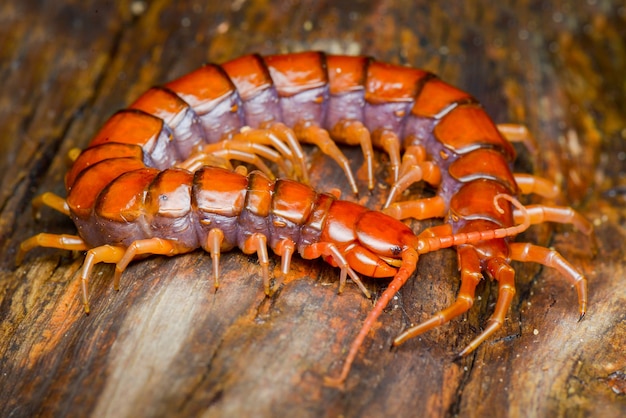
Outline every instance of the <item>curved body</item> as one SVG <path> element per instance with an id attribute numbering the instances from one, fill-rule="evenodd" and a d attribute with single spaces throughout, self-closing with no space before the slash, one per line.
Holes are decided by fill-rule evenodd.
<path id="1" fill-rule="evenodd" d="M 413 273 L 420 253 L 457 245 L 462 283 L 459 298 L 452 306 L 398 337 L 396 344 L 458 316 L 471 307 L 475 288 L 485 272 L 500 283 L 500 297 L 488 326 L 461 354 L 469 353 L 500 327 L 515 291 L 511 260 L 534 261 L 559 269 L 578 289 L 581 317 L 586 309 L 586 278 L 557 253 L 529 244 L 510 243 L 508 239 L 532 223 L 551 221 L 570 223 L 589 233 L 589 224 L 572 209 L 552 206 L 521 207 L 514 197 L 523 191 L 553 197 L 557 190 L 543 179 L 511 172 L 515 153 L 508 139 L 531 141 L 525 130 L 510 126 L 496 126 L 473 97 L 422 70 L 381 63 L 365 57 L 332 56 L 317 52 L 268 56 L 248 55 L 220 65 L 210 64 L 165 85 L 148 90 L 127 109 L 114 114 L 75 161 L 66 177 L 67 201 L 45 199 L 41 201 L 72 216 L 81 237 L 54 238 L 43 233 L 22 245 L 22 254 L 36 245 L 89 250 L 82 275 L 85 305 L 88 310 L 86 285 L 93 263 L 116 262 L 116 283 L 129 261 L 142 254 L 173 255 L 202 247 L 212 254 L 217 287 L 219 252 L 237 247 L 247 253 L 256 252 L 264 269 L 265 291 L 269 293 L 267 246 L 283 258 L 282 273 L 288 272 L 290 256 L 296 252 L 306 258 L 322 257 L 342 269 L 342 286 L 347 274 L 367 293 L 354 271 L 373 277 L 394 277 L 353 343 L 338 383 L 344 380 L 366 334 L 393 295 Z M 383 214 L 314 190 L 310 186 L 291 180 L 274 180 L 269 172 L 238 173 L 231 170 L 227 160 L 240 159 L 264 168 L 259 156 L 270 159 L 294 177 L 307 181 L 304 157 L 297 141 L 313 143 L 341 164 L 354 191 L 358 191 L 347 161 L 333 141 L 362 146 L 368 167 L 369 187 L 373 188 L 372 147 L 388 152 L 394 183 Z M 436 187 L 436 197 L 409 202 L 394 202 L 401 191 L 416 181 L 425 181 Z M 416 235 L 396 218 L 445 218 L 444 224 Z M 498 202 L 501 197 L 509 202 L 502 207 Z"/>
<path id="2" fill-rule="evenodd" d="M 497 193 L 517 194 L 518 190 L 510 168 L 515 152 L 474 98 L 424 71 L 380 63 L 364 57 L 327 56 L 321 53 L 311 53 L 262 57 L 254 55 L 246 56 L 222 65 L 208 65 L 166 85 L 149 90 L 127 109 L 114 115 L 90 143 L 88 150 L 76 161 L 67 177 L 68 203 L 81 235 L 91 246 L 121 242 L 107 238 L 114 228 L 120 228 L 119 217 L 110 224 L 95 203 L 104 188 L 114 188 L 112 181 L 124 171 L 134 171 L 142 164 L 162 171 L 188 158 L 196 146 L 223 140 L 246 126 L 259 128 L 273 122 L 281 122 L 290 127 L 311 123 L 331 132 L 345 121 L 360 121 L 370 133 L 393 131 L 403 142 L 403 148 L 422 143 L 441 174 L 438 194 L 453 215 L 448 221 L 457 229 L 473 229 L 471 223 L 477 219 L 491 221 L 500 226 L 513 226 L 512 210 L 508 209 L 502 214 L 497 213 L 491 202 Z M 106 173 L 88 173 L 101 158 L 106 158 L 113 169 L 101 167 Z M 143 152 L 120 149 L 119 143 L 141 146 Z M 107 222 L 106 234 L 98 225 Z M 119 160 L 115 158 L 133 158 L 138 161 Z M 133 239 L 150 237 L 136 234 Z M 373 144 L 378 145 L 374 133 Z M 488 204 L 467 203 L 481 201 Z"/>

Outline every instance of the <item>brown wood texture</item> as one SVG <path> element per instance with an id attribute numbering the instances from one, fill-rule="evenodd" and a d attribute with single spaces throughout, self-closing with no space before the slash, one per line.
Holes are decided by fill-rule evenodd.
<path id="1" fill-rule="evenodd" d="M 618 1 L 468 1 L 447 7 L 427 1 L 182 2 L 178 1 L 59 1 L 11 0 L 0 3 L 0 212 L 0 416 L 332 416 L 626 416 L 626 230 L 626 83 L 626 8 Z M 75 278 L 83 257 L 41 248 L 30 253 L 21 267 L 13 267 L 19 242 L 39 232 L 75 233 L 71 221 L 47 209 L 39 222 L 30 217 L 30 199 L 47 190 L 64 196 L 63 181 L 69 149 L 84 146 L 107 118 L 150 87 L 189 72 L 205 62 L 221 62 L 252 51 L 266 54 L 309 49 L 373 56 L 381 60 L 425 68 L 478 97 L 496 121 L 527 124 L 541 145 L 536 163 L 522 147 L 517 168 L 538 173 L 563 185 L 564 197 L 595 224 L 595 239 L 589 239 L 569 226 L 537 226 L 518 239 L 554 247 L 589 276 L 590 302 L 588 316 L 579 324 L 575 291 L 554 271 L 516 262 L 518 292 L 503 329 L 468 357 L 454 362 L 454 357 L 480 330 L 493 309 L 496 287 L 488 281 L 479 287 L 479 298 L 470 313 L 392 351 L 389 343 L 401 330 L 452 303 L 459 286 L 454 250 L 444 250 L 421 257 L 417 272 L 382 316 L 361 350 L 343 391 L 323 386 L 323 377 L 338 372 L 350 343 L 372 305 L 353 285 L 337 297 L 338 271 L 320 261 L 294 260 L 290 275 L 273 298 L 264 297 L 257 260 L 235 251 L 223 256 L 221 288 L 215 294 L 210 279 L 211 257 L 199 251 L 173 258 L 155 257 L 133 263 L 123 275 L 121 291 L 112 290 L 112 266 L 97 266 L 91 285 L 92 314 L 83 314 Z M 324 191 L 337 186 L 349 195 L 346 182 L 336 166 L 318 152 L 307 147 L 313 185 Z M 388 184 L 386 160 L 377 154 L 378 185 Z M 380 188 L 361 202 L 378 206 L 386 190 Z M 363 161 L 358 149 L 345 149 L 357 169 Z M 367 280 L 368 286 L 378 295 L 386 283 Z M 363 170 L 358 170 L 359 185 L 364 189 Z"/>

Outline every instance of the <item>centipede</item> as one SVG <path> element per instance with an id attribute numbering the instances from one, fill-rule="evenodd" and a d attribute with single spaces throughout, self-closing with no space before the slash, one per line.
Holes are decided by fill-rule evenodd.
<path id="1" fill-rule="evenodd" d="M 174 256 L 201 248 L 211 255 L 214 286 L 219 287 L 219 264 L 221 253 L 238 248 L 245 254 L 257 254 L 265 293 L 272 294 L 268 247 L 280 260 L 280 275 L 288 275 L 293 254 L 305 259 L 321 258 L 339 270 L 339 292 L 350 278 L 369 299 L 370 293 L 360 275 L 389 280 L 351 343 L 339 375 L 325 377 L 328 385 L 342 387 L 369 332 L 390 301 L 415 272 L 420 255 L 447 247 L 456 249 L 461 281 L 457 299 L 448 307 L 402 332 L 393 342 L 394 347 L 462 315 L 473 306 L 477 285 L 486 277 L 497 282 L 498 294 L 493 312 L 482 330 L 458 355 L 467 356 L 502 327 L 516 291 L 512 261 L 537 263 L 557 270 L 577 291 L 580 320 L 585 316 L 588 301 L 586 276 L 555 250 L 513 239 L 532 225 L 547 222 L 570 224 L 587 235 L 592 233 L 591 223 L 570 207 L 551 204 L 522 204 L 518 198 L 529 193 L 549 201 L 560 193 L 555 183 L 535 175 L 514 172 L 515 142 L 526 144 L 529 150 L 538 145 L 524 125 L 496 124 L 474 96 L 445 82 L 429 71 L 376 61 L 370 57 L 334 55 L 313 51 L 278 55 L 247 55 L 222 64 L 208 64 L 175 80 L 148 90 L 127 108 L 112 115 L 84 149 L 70 151 L 71 165 L 65 177 L 66 198 L 47 192 L 32 200 L 38 215 L 44 205 L 71 217 L 77 229 L 77 235 L 40 233 L 20 243 L 16 263 L 21 263 L 26 253 L 37 246 L 87 252 L 79 276 L 85 313 L 89 313 L 88 281 L 96 263 L 115 263 L 114 288 L 119 289 L 120 277 L 131 261 L 150 255 Z M 367 175 L 367 189 L 374 189 L 374 151 L 385 155 L 392 184 L 382 208 L 369 208 L 349 200 L 342 200 L 338 192 L 317 192 L 311 185 L 302 144 L 315 146 L 340 166 L 354 195 L 360 191 L 342 147 L 361 146 Z M 435 191 L 431 197 L 404 200 L 405 191 L 417 183 L 424 183 Z M 441 223 L 415 233 L 404 220 L 441 219 Z"/>

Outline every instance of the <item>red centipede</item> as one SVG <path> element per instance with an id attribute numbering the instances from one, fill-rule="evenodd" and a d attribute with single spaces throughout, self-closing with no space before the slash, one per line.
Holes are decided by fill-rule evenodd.
<path id="1" fill-rule="evenodd" d="M 515 154 L 511 141 L 534 143 L 528 130 L 518 125 L 495 125 L 475 98 L 422 70 L 383 63 L 364 57 L 328 55 L 318 52 L 268 56 L 248 55 L 220 65 L 210 64 L 165 85 L 148 90 L 128 108 L 112 115 L 83 152 L 71 152 L 73 163 L 65 179 L 67 199 L 46 193 L 34 200 L 35 207 L 48 206 L 72 217 L 79 235 L 39 234 L 21 243 L 17 258 L 19 264 L 26 252 L 38 246 L 87 251 L 81 274 L 84 309 L 89 312 L 87 283 L 95 263 L 116 263 L 114 283 L 117 289 L 121 275 L 132 259 L 149 254 L 174 255 L 202 248 L 212 255 L 214 281 L 218 287 L 220 253 L 237 247 L 247 254 L 259 254 L 265 293 L 270 294 L 268 247 L 281 258 L 281 274 L 287 274 L 294 252 L 306 259 L 322 258 L 340 269 L 340 291 L 349 277 L 369 296 L 358 275 L 392 278 L 353 341 L 339 377 L 326 379 L 328 384 L 342 385 L 369 330 L 391 299 L 415 271 L 419 254 L 453 246 L 457 248 L 461 285 L 457 301 L 428 320 L 403 332 L 394 342 L 394 346 L 461 315 L 472 306 L 475 290 L 484 273 L 498 282 L 499 292 L 495 310 L 484 329 L 459 355 L 469 354 L 501 327 L 515 292 L 515 273 L 510 261 L 535 262 L 557 269 L 577 289 L 581 319 L 587 308 L 587 279 L 556 251 L 528 243 L 510 241 L 530 225 L 548 221 L 572 224 L 589 235 L 591 224 L 569 207 L 520 204 L 516 196 L 531 192 L 550 199 L 558 193 L 556 186 L 541 177 L 511 172 Z M 373 147 L 387 154 L 394 182 L 383 210 L 378 212 L 328 193 L 319 193 L 310 187 L 301 142 L 315 145 L 340 164 L 354 193 L 359 191 L 348 161 L 335 142 L 362 147 L 371 190 L 373 186 Z M 404 189 L 421 180 L 437 189 L 434 197 L 396 203 Z M 443 224 L 416 234 L 398 219 L 444 218 Z M 291 179 L 276 179 L 264 161 L 271 161 Z M 232 169 L 232 160 L 247 162 L 259 170 Z"/>

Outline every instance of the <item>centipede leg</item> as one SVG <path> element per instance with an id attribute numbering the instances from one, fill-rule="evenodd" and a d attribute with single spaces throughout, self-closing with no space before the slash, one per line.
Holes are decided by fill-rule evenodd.
<path id="1" fill-rule="evenodd" d="M 241 251 L 246 254 L 251 254 L 256 252 L 262 268 L 264 289 L 266 295 L 270 295 L 269 259 L 267 249 L 267 237 L 260 233 L 254 233 L 245 240 Z"/>
<path id="2" fill-rule="evenodd" d="M 231 137 L 230 141 L 235 141 L 250 142 L 267 145 L 272 145 L 282 156 L 291 160 L 293 155 L 290 147 L 281 140 L 272 132 L 266 129 L 255 129 L 247 126 L 240 129 L 240 131 Z"/>
<path id="3" fill-rule="evenodd" d="M 284 276 L 288 274 L 290 266 L 292 255 L 294 254 L 296 246 L 293 240 L 289 238 L 285 238 L 280 240 L 274 249 L 275 254 L 281 256 L 281 274 Z"/>
<path id="4" fill-rule="evenodd" d="M 40 233 L 24 241 L 20 244 L 16 258 L 16 265 L 20 265 L 26 253 L 37 247 L 54 248 L 75 251 L 80 251 L 87 250 L 88 248 L 85 242 L 79 236 L 62 234 L 60 235 L 44 233 Z"/>
<path id="5" fill-rule="evenodd" d="M 501 328 L 504 323 L 506 315 L 509 311 L 512 300 L 516 292 L 515 287 L 515 272 L 511 266 L 501 257 L 493 257 L 488 260 L 486 267 L 492 277 L 498 281 L 498 296 L 494 312 L 489 319 L 485 328 L 478 336 L 469 343 L 467 347 L 460 352 L 458 356 L 463 357 L 475 350 L 483 342 Z"/>
<path id="6" fill-rule="evenodd" d="M 71 149 L 68 152 L 67 157 L 69 165 L 73 164 L 81 153 L 83 151 L 79 148 L 76 147 Z"/>
<path id="7" fill-rule="evenodd" d="M 269 129 L 253 129 L 249 127 L 244 127 L 227 142 L 239 142 L 247 145 L 251 148 L 241 150 L 252 152 L 269 159 L 273 162 L 280 165 L 282 170 L 291 177 L 298 178 L 301 176 L 301 165 L 304 162 L 294 155 L 293 148 L 294 144 L 286 143 L 284 139 L 275 134 L 275 130 Z M 265 145 L 271 145 L 283 158 L 271 157 L 263 153 L 257 151 L 252 144 Z M 284 160 L 290 161 L 291 166 L 291 172 L 288 172 L 284 164 Z M 300 147 L 299 151 L 303 154 Z"/>
<path id="8" fill-rule="evenodd" d="M 408 148 L 403 157 L 403 162 L 400 168 L 400 177 L 393 185 L 382 209 L 389 207 L 398 197 L 401 193 L 414 183 L 421 181 L 425 181 L 430 184 L 435 186 L 439 184 L 441 180 L 441 171 L 437 165 L 430 161 L 424 161 L 425 152 L 422 146 L 414 146 Z"/>
<path id="9" fill-rule="evenodd" d="M 348 160 L 332 139 L 327 131 L 316 125 L 306 122 L 301 122 L 296 125 L 294 132 L 301 141 L 315 145 L 325 154 L 334 159 L 338 165 L 342 168 L 350 186 L 354 194 L 358 196 L 358 189 Z"/>
<path id="10" fill-rule="evenodd" d="M 40 213 L 42 206 L 46 206 L 51 208 L 69 217 L 70 215 L 70 210 L 68 205 L 65 199 L 53 193 L 49 192 L 46 192 L 34 198 L 32 202 L 33 217 L 38 220 L 40 219 Z"/>
<path id="11" fill-rule="evenodd" d="M 446 212 L 446 204 L 443 198 L 439 196 L 437 196 L 430 198 L 425 198 L 401 202 L 393 203 L 383 210 L 382 212 L 399 220 L 411 218 L 418 220 L 421 220 L 433 218 L 441 218 L 445 216 Z"/>
<path id="12" fill-rule="evenodd" d="M 555 269 L 575 286 L 578 295 L 580 319 L 585 316 L 588 301 L 587 288 L 587 279 L 557 251 L 528 243 L 512 243 L 510 246 L 510 259 L 523 262 L 535 262 L 551 268 Z"/>
<path id="13" fill-rule="evenodd" d="M 255 166 L 260 170 L 268 177 L 273 180 L 275 177 L 271 170 L 267 166 L 257 155 L 251 153 L 233 149 L 222 149 L 214 152 L 213 155 L 230 160 L 236 160 L 245 162 L 251 164 Z"/>
<path id="14" fill-rule="evenodd" d="M 190 157 L 183 161 L 176 164 L 175 167 L 185 169 L 189 171 L 195 171 L 204 166 L 210 166 L 224 168 L 230 170 L 234 169 L 231 163 L 228 159 L 216 156 L 216 155 L 205 153 L 200 151 L 193 153 Z"/>
<path id="15" fill-rule="evenodd" d="M 510 124 L 500 124 L 496 125 L 499 132 L 510 142 L 518 142 L 523 143 L 527 150 L 532 154 L 536 154 L 538 149 L 538 145 L 534 137 L 530 131 L 525 125 L 517 124 Z"/>
<path id="16" fill-rule="evenodd" d="M 527 194 L 536 194 L 547 199 L 554 199 L 560 195 L 560 190 L 554 183 L 546 179 L 536 176 L 520 173 L 515 173 L 514 178 L 522 193 Z"/>
<path id="17" fill-rule="evenodd" d="M 255 144 L 255 146 L 249 147 L 241 143 L 226 145 L 227 140 L 216 144 L 211 144 L 193 152 L 191 156 L 185 160 L 176 164 L 176 167 L 191 171 L 195 171 L 204 166 L 209 166 L 220 167 L 232 170 L 233 168 L 229 160 L 236 160 L 245 162 L 255 166 L 272 179 L 276 177 L 255 152 L 259 152 L 259 154 L 278 164 L 282 169 L 286 170 L 285 162 L 280 161 L 279 155 L 274 151 L 269 148 Z M 257 148 L 262 147 L 262 152 Z"/>
<path id="18" fill-rule="evenodd" d="M 269 290 L 271 294 L 278 288 L 286 276 L 289 272 L 292 257 L 295 252 L 296 248 L 296 244 L 292 239 L 288 238 L 284 238 L 276 243 L 272 249 L 275 254 L 281 257 L 280 272 L 275 278 L 274 287 Z"/>
<path id="19" fill-rule="evenodd" d="M 353 120 L 342 120 L 335 125 L 331 131 L 332 137 L 348 145 L 360 145 L 363 153 L 367 170 L 368 188 L 370 191 L 374 189 L 374 179 L 373 156 L 374 156 L 371 137 L 368 129 L 364 126 L 362 122 Z"/>
<path id="20" fill-rule="evenodd" d="M 124 247 L 120 247 L 109 245 L 105 245 L 91 249 L 87 252 L 81 271 L 81 277 L 82 298 L 84 309 L 86 314 L 90 313 L 88 289 L 88 283 L 94 265 L 102 262 L 109 263 L 118 263 L 123 257 L 126 250 Z"/>
<path id="21" fill-rule="evenodd" d="M 399 171 L 400 176 L 407 173 L 413 166 L 418 165 L 426 160 L 427 153 L 425 147 L 421 145 L 414 145 L 407 147 L 402 156 L 402 160 L 401 165 Z"/>
<path id="22" fill-rule="evenodd" d="M 114 286 L 115 290 L 119 289 L 120 278 L 123 272 L 131 261 L 138 256 L 147 254 L 171 256 L 185 252 L 185 248 L 180 248 L 177 242 L 165 239 L 155 237 L 153 238 L 138 240 L 131 243 L 122 256 L 116 263 L 116 267 L 114 277 Z"/>
<path id="23" fill-rule="evenodd" d="M 408 340 L 450 321 L 464 313 L 472 307 L 474 300 L 476 287 L 483 277 L 481 271 L 480 261 L 477 253 L 472 247 L 467 246 L 458 248 L 459 265 L 461 273 L 461 286 L 455 302 L 447 308 L 435 314 L 427 320 L 406 330 L 393 340 L 394 347 L 400 345 Z"/>
<path id="24" fill-rule="evenodd" d="M 589 221 L 576 211 L 570 207 L 539 205 L 529 205 L 524 207 L 530 219 L 530 224 L 537 224 L 547 222 L 551 222 L 574 225 L 577 229 L 587 235 L 592 234 L 593 228 Z M 517 223 L 524 215 L 518 210 L 514 210 L 514 218 Z"/>
<path id="25" fill-rule="evenodd" d="M 400 154 L 401 138 L 394 132 L 387 129 L 380 129 L 375 131 L 371 134 L 372 144 L 386 152 L 389 156 L 391 169 L 392 169 L 394 183 L 398 181 L 400 169 Z"/>
<path id="26" fill-rule="evenodd" d="M 221 246 L 224 239 L 224 235 L 223 231 L 217 228 L 214 228 L 209 231 L 204 249 L 210 253 L 212 260 L 212 264 L 214 280 L 214 286 L 216 290 L 219 286 L 219 263 L 221 251 Z"/>
<path id="27" fill-rule="evenodd" d="M 231 153 L 238 152 L 253 156 L 249 162 L 257 166 L 262 169 L 259 164 L 260 160 L 259 157 L 264 158 L 278 165 L 281 171 L 288 175 L 290 170 L 289 170 L 285 162 L 286 161 L 279 153 L 264 145 L 249 141 L 231 139 L 212 144 L 207 145 L 202 148 L 203 153 L 218 155 L 222 152 L 228 151 Z M 235 154 L 228 154 L 229 156 L 233 156 Z"/>
<path id="28" fill-rule="evenodd" d="M 345 286 L 347 275 L 356 283 L 367 298 L 371 297 L 369 292 L 360 279 L 358 275 L 350 266 L 348 262 L 339 250 L 334 244 L 326 242 L 322 242 L 303 246 L 305 247 L 300 248 L 300 255 L 305 259 L 314 259 L 320 257 L 330 257 L 334 264 L 341 269 L 339 290 L 338 294 L 342 292 Z"/>
<path id="29" fill-rule="evenodd" d="M 289 146 L 293 154 L 293 158 L 297 164 L 295 164 L 296 172 L 297 176 L 305 183 L 309 183 L 308 171 L 306 167 L 305 156 L 301 146 L 293 130 L 284 124 L 279 122 L 271 121 L 272 122 L 267 122 L 261 125 L 261 128 L 268 129 Z"/>

